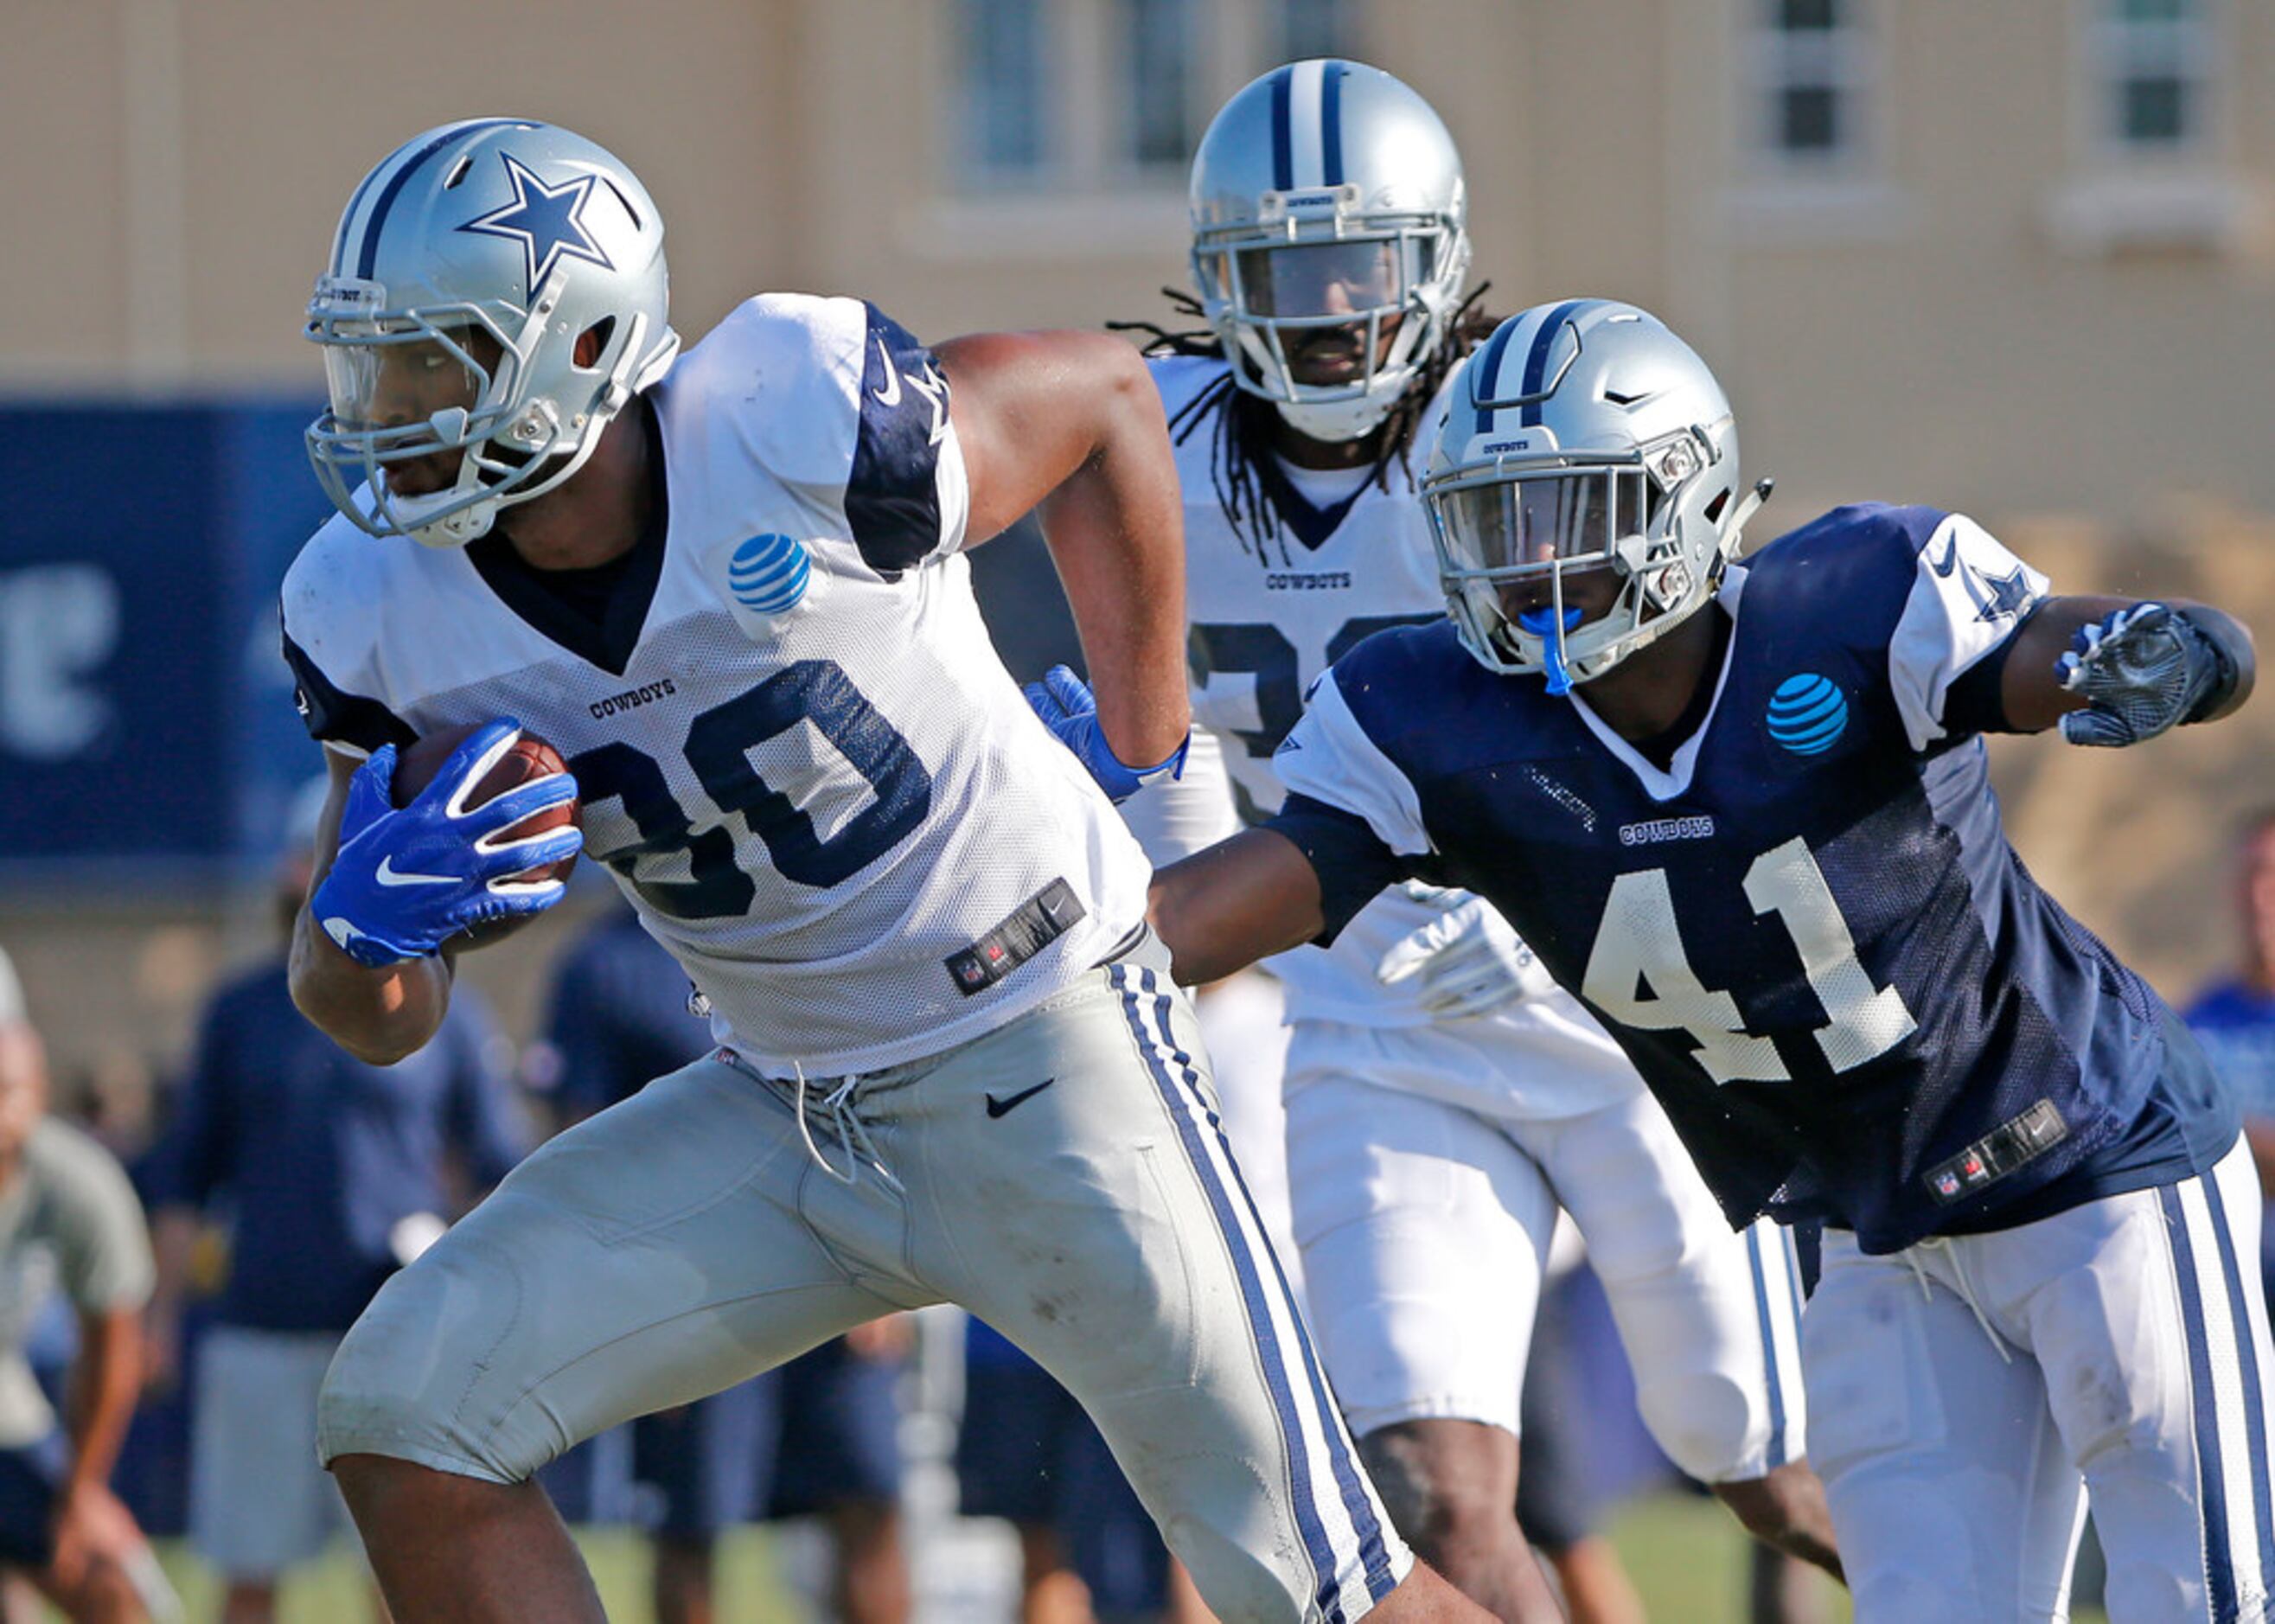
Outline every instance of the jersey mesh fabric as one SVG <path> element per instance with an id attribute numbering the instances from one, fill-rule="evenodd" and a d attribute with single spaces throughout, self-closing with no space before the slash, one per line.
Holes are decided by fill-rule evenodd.
<path id="1" fill-rule="evenodd" d="M 1066 752 L 1044 734 L 986 643 L 957 562 L 925 584 L 930 631 L 896 649 L 845 647 L 838 666 L 921 762 L 930 782 L 924 819 L 906 837 L 839 884 L 817 888 L 766 865 L 767 846 L 745 836 L 742 849 L 760 895 L 746 918 L 718 920 L 673 918 L 629 887 L 628 893 L 711 1003 L 721 1038 L 776 1069 L 828 1073 L 897 1064 L 992 1027 L 1062 986 L 1134 926 L 1142 912 L 1143 857 Z M 746 752 L 760 776 L 797 799 L 823 845 L 858 841 L 855 820 L 886 803 L 821 730 L 806 724 Z M 945 963 L 1059 878 L 1073 887 L 1085 918 L 1001 982 L 973 996 L 961 993 Z M 676 626 L 656 640 L 658 654 L 701 692 L 732 692 L 746 667 L 729 630 L 707 616 Z M 709 797 L 684 756 L 665 765 L 676 797 L 691 807 Z"/>
<path id="2" fill-rule="evenodd" d="M 338 690 L 370 699 L 416 733 L 510 714 L 559 749 L 579 782 L 587 855 L 608 864 L 648 924 L 710 1001 L 717 1034 L 770 1072 L 842 1075 L 911 1061 L 979 1035 L 1039 1001 L 1107 953 L 1140 921 L 1147 868 L 1134 842 L 1075 759 L 1038 722 L 988 643 L 959 554 L 905 548 L 914 566 L 881 575 L 850 533 L 843 501 L 858 435 L 858 305 L 790 300 L 750 306 L 683 360 L 657 397 L 669 495 L 666 555 L 639 638 L 613 669 L 550 639 L 488 590 L 462 555 L 367 540 L 335 520 L 297 561 L 283 594 L 288 633 Z M 1066 881 L 1083 915 L 1029 962 L 967 996 L 946 964 L 1057 880 Z M 762 612 L 735 600 L 732 563 L 752 537 L 808 562 L 804 593 Z M 961 534 L 961 516 L 947 502 L 939 522 Z"/>

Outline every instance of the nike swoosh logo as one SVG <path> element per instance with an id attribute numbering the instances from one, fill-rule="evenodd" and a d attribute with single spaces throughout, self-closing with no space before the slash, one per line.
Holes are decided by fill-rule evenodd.
<path id="1" fill-rule="evenodd" d="M 380 885 L 390 888 L 421 885 L 451 885 L 457 882 L 453 877 L 421 874 L 395 870 L 390 855 L 384 857 L 375 872 L 375 878 Z"/>
<path id="2" fill-rule="evenodd" d="M 991 1093 L 985 1096 L 987 1116 L 991 1118 L 1000 1118 L 1020 1104 L 1052 1085 L 1056 1077 L 1052 1077 L 1000 1100 Z"/>
<path id="3" fill-rule="evenodd" d="M 1957 566 L 1959 560 L 1957 542 L 1955 536 L 1947 540 L 1944 555 L 1940 563 L 1931 557 L 1929 563 L 1932 572 L 1942 578 L 1950 577 Z"/>
<path id="4" fill-rule="evenodd" d="M 885 386 L 871 391 L 873 398 L 884 406 L 896 406 L 902 398 L 901 379 L 889 351 L 886 347 L 883 338 L 881 335 L 876 341 L 885 374 Z"/>

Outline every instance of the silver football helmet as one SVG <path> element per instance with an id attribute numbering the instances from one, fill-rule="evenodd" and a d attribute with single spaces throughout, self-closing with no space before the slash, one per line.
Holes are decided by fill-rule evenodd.
<path id="1" fill-rule="evenodd" d="M 1581 299 L 1539 306 L 1506 320 L 1465 363 L 1449 395 L 1423 486 L 1450 612 L 1468 652 L 1497 673 L 1546 672 L 1553 693 L 1599 676 L 1678 625 L 1710 601 L 1766 487 L 1744 488 L 1732 410 L 1710 369 L 1687 344 L 1646 312 L 1606 299 Z M 1600 613 L 1567 603 L 1567 583 L 1583 571 L 1606 571 L 1617 592 Z"/>
<path id="2" fill-rule="evenodd" d="M 581 466 L 622 407 L 668 370 L 680 344 L 669 323 L 661 215 L 639 179 L 601 147 L 564 130 L 528 120 L 485 117 L 438 127 L 404 145 L 370 172 L 351 197 L 308 310 L 306 334 L 324 348 L 330 406 L 307 430 L 307 446 L 319 479 L 338 510 L 374 535 L 403 534 L 435 547 L 460 546 L 487 533 L 500 509 L 551 490 Z"/>
<path id="3" fill-rule="evenodd" d="M 1387 72 L 1327 57 L 1282 65 L 1246 86 L 1219 111 L 1198 145 L 1190 180 L 1191 268 L 1205 313 L 1221 339 L 1239 388 L 1272 401 L 1290 427 L 1314 439 L 1345 442 L 1372 432 L 1395 404 L 1455 311 L 1470 257 L 1460 156 L 1441 120 L 1421 97 Z"/>

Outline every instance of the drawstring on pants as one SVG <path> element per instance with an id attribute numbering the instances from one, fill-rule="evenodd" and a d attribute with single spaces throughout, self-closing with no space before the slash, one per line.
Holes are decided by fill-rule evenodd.
<path id="1" fill-rule="evenodd" d="M 837 1140 L 846 1149 L 848 1159 L 843 1171 L 832 1162 L 815 1139 L 807 1115 L 809 1081 L 800 1066 L 792 1061 L 796 1083 L 794 1111 L 804 1144 L 811 1159 L 832 1179 L 849 1187 L 857 1185 L 864 1159 L 894 1192 L 905 1194 L 904 1187 L 883 1160 L 869 1131 L 859 1117 L 853 1097 L 861 1078 L 858 1076 L 843 1077 L 834 1091 L 817 1101 L 817 1109 L 827 1114 Z"/>
<path id="2" fill-rule="evenodd" d="M 1922 1290 L 1924 1300 L 1932 1299 L 1931 1284 L 1918 1256 L 1920 1248 L 1937 1247 L 1949 1261 L 1958 1283 L 1958 1293 L 1969 1308 L 1977 1323 L 2004 1363 L 2013 1363 L 2013 1355 L 2004 1339 L 1994 1330 L 1969 1277 L 1961 1252 L 1945 1236 L 1929 1236 L 1905 1250 L 1904 1255 Z"/>

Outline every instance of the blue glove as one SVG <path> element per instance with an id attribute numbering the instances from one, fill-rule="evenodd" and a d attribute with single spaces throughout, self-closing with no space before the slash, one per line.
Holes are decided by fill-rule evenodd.
<path id="1" fill-rule="evenodd" d="M 2064 739 L 2075 745 L 2122 746 L 2149 739 L 2200 714 L 2203 707 L 2231 691 L 2237 677 L 2218 645 L 2196 628 L 2183 613 L 2153 601 L 2129 606 L 2081 629 L 2054 668 L 2064 689 L 2088 700 L 2087 707 L 2063 714 L 2060 723 Z"/>
<path id="2" fill-rule="evenodd" d="M 1070 750 L 1111 800 L 1118 805 L 1152 782 L 1180 778 L 1190 743 L 1190 733 L 1169 757 L 1151 767 L 1130 767 L 1118 759 L 1102 734 L 1092 691 L 1071 669 L 1062 665 L 1050 668 L 1042 682 L 1026 684 L 1023 691 L 1032 707 L 1050 730 Z"/>
<path id="3" fill-rule="evenodd" d="M 582 847 L 582 834 L 572 826 L 523 839 L 500 840 L 501 834 L 535 813 L 571 802 L 578 792 L 572 778 L 561 773 L 521 784 L 475 808 L 463 803 L 521 732 L 518 721 L 501 720 L 484 725 L 457 746 L 429 784 L 406 806 L 392 807 L 391 784 L 397 752 L 391 744 L 374 752 L 351 780 L 336 859 L 311 901 L 312 916 L 335 944 L 359 963 L 372 969 L 435 955 L 445 940 L 479 924 L 545 910 L 558 901 L 566 888 L 559 880 L 518 880 L 513 877 L 574 856 Z"/>

